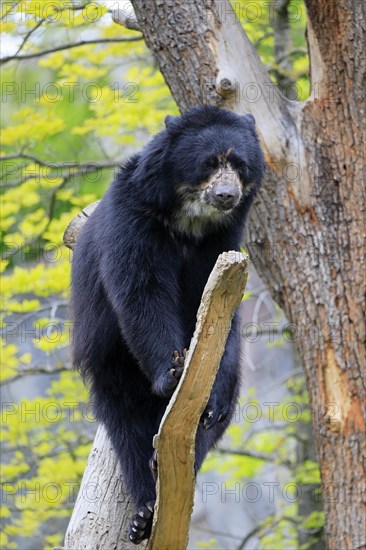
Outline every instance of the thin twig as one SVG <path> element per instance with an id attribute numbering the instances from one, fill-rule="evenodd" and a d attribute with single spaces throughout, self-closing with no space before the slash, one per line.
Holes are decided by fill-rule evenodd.
<path id="1" fill-rule="evenodd" d="M 268 462 L 275 463 L 286 467 L 291 468 L 292 464 L 289 460 L 282 461 L 277 457 L 253 451 L 241 450 L 234 450 L 222 448 L 217 448 L 215 451 L 221 454 L 225 454 L 238 456 L 245 457 L 262 460 Z"/>
<path id="2" fill-rule="evenodd" d="M 92 164 L 86 163 L 73 166 L 71 165 L 64 165 L 63 166 L 61 162 L 58 167 L 62 170 L 73 168 L 77 166 L 79 170 L 72 173 L 69 177 L 77 178 L 78 176 L 97 172 L 100 170 L 109 169 L 113 169 L 118 168 L 119 164 L 117 163 L 104 163 Z M 41 174 L 32 174 L 26 175 L 19 179 L 7 182 L 0 182 L 0 189 L 5 189 L 18 187 L 27 181 L 38 178 L 43 177 Z M 49 180 L 66 177 L 64 173 L 55 172 L 57 173 L 47 173 L 46 177 Z"/>
<path id="3" fill-rule="evenodd" d="M 63 178 L 63 182 L 52 190 L 46 213 L 47 221 L 45 225 L 41 231 L 36 235 L 30 239 L 24 242 L 14 249 L 4 253 L 2 257 L 3 260 L 7 260 L 11 258 L 17 254 L 26 247 L 35 245 L 49 227 L 52 221 L 55 209 L 57 192 L 63 189 L 67 182 L 71 179 L 71 175 L 68 176 Z"/>
<path id="4" fill-rule="evenodd" d="M 139 41 L 143 39 L 142 35 L 134 37 L 116 38 L 110 38 L 90 40 L 86 40 L 82 41 L 72 44 L 67 44 L 53 48 L 48 49 L 33 53 L 20 56 L 15 55 L 6 57 L 0 60 L 0 65 L 8 62 L 14 60 L 20 61 L 45 56 L 52 53 L 82 46 L 95 44 L 112 43 L 132 42 Z"/>
<path id="5" fill-rule="evenodd" d="M 24 47 L 27 42 L 33 33 L 44 23 L 45 19 L 41 19 L 27 34 L 24 38 L 21 45 L 19 47 L 17 51 L 14 55 L 16 57 L 18 57 L 18 55 Z"/>
<path id="6" fill-rule="evenodd" d="M 15 6 L 13 5 L 11 5 L 9 9 L 10 10 L 4 11 L 4 12 L 0 18 L 1 21 L 6 20 L 7 16 L 12 13 L 12 11 Z M 20 3 L 18 2 L 20 1 L 16 2 L 16 4 Z"/>
<path id="7" fill-rule="evenodd" d="M 0 387 L 5 385 L 10 384 L 20 379 L 23 379 L 23 377 L 28 375 L 45 374 L 49 375 L 58 374 L 62 372 L 70 371 L 72 367 L 68 367 L 64 365 L 64 366 L 52 369 L 49 369 L 45 367 L 32 367 L 22 370 L 18 371 L 18 373 L 12 376 L 6 378 L 0 382 Z"/>
<path id="8" fill-rule="evenodd" d="M 257 526 L 250 531 L 249 531 L 240 544 L 235 550 L 244 550 L 246 543 L 255 535 L 260 531 L 261 527 L 262 526 Z"/>
<path id="9" fill-rule="evenodd" d="M 39 312 L 50 310 L 54 308 L 59 309 L 57 308 L 68 307 L 68 300 L 62 300 L 46 304 L 32 311 L 22 314 L 22 316 L 15 321 L 10 324 L 18 330 L 25 321 L 30 318 L 36 314 L 41 313 Z M 6 326 L 6 322 L 4 328 L 0 329 L 0 335 L 6 339 L 7 331 Z M 18 313 L 7 309 L 7 315 Z"/>
<path id="10" fill-rule="evenodd" d="M 111 168 L 116 167 L 120 165 L 122 161 L 108 162 L 101 161 L 89 162 L 64 161 L 62 162 L 46 162 L 33 155 L 28 154 L 24 153 L 20 153 L 11 155 L 4 156 L 0 156 L 0 161 L 4 161 L 15 160 L 21 158 L 27 159 L 40 165 L 46 167 L 53 169 L 64 168 L 71 168 L 76 167 L 81 169 L 106 168 Z"/>
<path id="11" fill-rule="evenodd" d="M 232 455 L 246 457 L 257 459 L 265 461 L 272 461 L 270 462 L 276 461 L 276 458 L 265 454 L 253 451 L 239 450 L 223 448 L 218 448 L 214 451 L 221 454 L 225 454 Z"/>

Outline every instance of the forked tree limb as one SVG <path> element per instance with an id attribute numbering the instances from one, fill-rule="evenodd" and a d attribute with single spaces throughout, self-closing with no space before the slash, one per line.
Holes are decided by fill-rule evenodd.
<path id="1" fill-rule="evenodd" d="M 154 446 L 158 452 L 157 503 L 155 507 L 153 527 L 147 550 L 183 550 L 187 547 L 190 519 L 193 507 L 195 477 L 194 472 L 195 450 L 195 437 L 200 418 L 208 401 L 224 350 L 228 334 L 233 316 L 243 297 L 247 278 L 247 257 L 237 252 L 228 252 L 220 255 L 206 285 L 198 312 L 195 332 L 191 341 L 182 377 L 162 420 L 158 434 L 154 439 Z"/>
<path id="2" fill-rule="evenodd" d="M 158 472 L 157 495 L 152 533 L 147 546 L 147 550 L 183 550 L 187 547 L 190 521 L 193 505 L 195 478 L 194 470 L 195 438 L 199 421 L 208 401 L 224 350 L 233 316 L 242 299 L 246 286 L 248 259 L 244 254 L 231 251 L 220 255 L 205 287 L 197 316 L 197 324 L 185 362 L 185 368 L 177 389 L 168 406 L 153 444 L 158 452 Z M 65 538 L 65 549 L 70 550 L 113 548 L 117 550 L 130 550 L 131 546 L 126 537 L 129 522 L 134 509 L 122 482 L 116 457 L 104 429 L 99 427 Z M 88 207 L 73 220 L 65 231 L 64 244 L 73 250 L 79 230 L 96 207 L 96 203 Z"/>

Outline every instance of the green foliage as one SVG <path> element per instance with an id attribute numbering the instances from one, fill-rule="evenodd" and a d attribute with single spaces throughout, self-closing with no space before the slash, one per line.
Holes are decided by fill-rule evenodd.
<path id="1" fill-rule="evenodd" d="M 90 449 L 90 438 L 82 434 L 81 427 L 82 422 L 93 421 L 86 406 L 87 395 L 76 373 L 63 372 L 58 379 L 52 382 L 45 397 L 41 397 L 31 400 L 23 399 L 18 403 L 3 403 L 3 425 L 0 433 L 2 446 L 6 451 L 2 466 L 3 484 L 3 511 L 2 548 L 16 547 L 11 543 L 14 537 L 29 538 L 37 534 L 40 524 L 45 523 L 59 525 L 59 519 L 70 515 L 75 497 L 82 477 L 86 459 Z M 61 533 L 55 533 L 48 542 L 61 543 Z"/>
<path id="2" fill-rule="evenodd" d="M 197 545 L 198 548 L 208 549 L 213 548 L 217 548 L 217 540 L 213 538 L 210 538 L 210 539 L 204 542 L 198 542 Z"/>
<path id="3" fill-rule="evenodd" d="M 309 459 L 299 462 L 297 455 L 297 446 L 300 440 L 306 446 L 306 426 L 310 423 L 308 399 L 302 376 L 289 379 L 288 385 L 289 393 L 283 401 L 266 407 L 256 400 L 254 392 L 250 391 L 246 399 L 240 399 L 238 410 L 242 413 L 234 416 L 244 421 L 233 423 L 227 431 L 224 455 L 220 450 L 210 453 L 203 466 L 203 472 L 217 471 L 228 476 L 225 485 L 227 490 L 236 486 L 244 487 L 255 479 L 257 483 L 265 467 L 269 465 L 277 465 L 275 484 L 279 489 L 280 498 L 276 500 L 274 513 L 261 522 L 255 534 L 260 540 L 259 550 L 286 549 L 304 549 L 310 547 L 318 538 L 324 523 L 323 512 L 315 510 L 308 515 L 303 515 L 301 508 L 304 494 L 310 489 L 314 502 L 319 502 L 320 480 L 319 468 L 317 463 Z M 261 419 L 267 421 L 268 428 L 258 430 L 253 428 L 256 415 L 248 412 L 252 409 L 260 412 Z M 298 535 L 300 529 L 308 535 L 307 544 L 300 544 Z"/>

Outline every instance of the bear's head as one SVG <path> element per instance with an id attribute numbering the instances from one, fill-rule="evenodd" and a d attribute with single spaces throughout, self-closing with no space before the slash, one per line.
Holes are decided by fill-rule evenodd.
<path id="1" fill-rule="evenodd" d="M 174 223 L 175 230 L 188 236 L 198 237 L 205 233 L 209 227 L 226 224 L 240 213 L 244 214 L 248 210 L 261 181 L 264 170 L 263 154 L 256 134 L 254 117 L 249 114 L 241 116 L 229 111 L 209 106 L 201 106 L 189 110 L 179 117 L 166 116 L 166 129 L 155 137 L 148 146 L 150 158 L 153 162 L 145 172 L 156 174 L 156 190 L 160 211 L 169 212 L 169 221 Z"/>

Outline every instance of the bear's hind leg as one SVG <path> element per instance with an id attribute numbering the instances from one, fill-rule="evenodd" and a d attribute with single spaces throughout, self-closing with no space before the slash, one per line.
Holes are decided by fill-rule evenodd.
<path id="1" fill-rule="evenodd" d="M 115 431 L 113 437 L 113 444 L 118 453 L 123 477 L 127 488 L 137 507 L 137 510 L 131 520 L 129 528 L 129 539 L 136 544 L 149 537 L 151 530 L 153 515 L 153 511 L 156 498 L 155 481 L 150 466 L 150 461 L 153 454 L 152 440 L 157 431 L 156 423 L 146 419 L 135 424 L 131 422 L 130 426 L 124 426 L 122 430 L 118 442 Z"/>
<path id="2" fill-rule="evenodd" d="M 97 395 L 94 391 L 94 407 L 97 418 L 104 424 L 111 440 L 119 461 L 122 472 L 122 476 L 128 492 L 131 496 L 137 508 L 137 512 L 132 518 L 129 529 L 129 539 L 136 544 L 149 537 L 151 530 L 154 503 L 156 499 L 155 482 L 149 464 L 154 450 L 152 444 L 153 437 L 158 431 L 160 412 L 150 410 L 146 413 L 142 410 L 129 411 L 127 404 L 131 396 L 127 397 L 126 393 L 121 391 L 114 394 L 109 390 L 108 395 L 101 395 L 100 388 Z"/>

